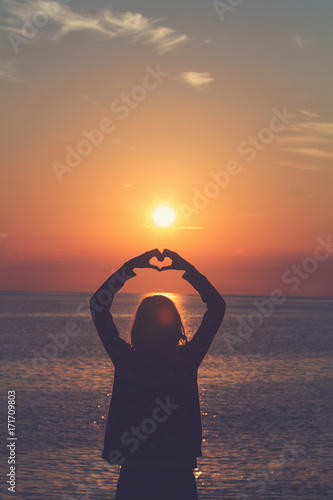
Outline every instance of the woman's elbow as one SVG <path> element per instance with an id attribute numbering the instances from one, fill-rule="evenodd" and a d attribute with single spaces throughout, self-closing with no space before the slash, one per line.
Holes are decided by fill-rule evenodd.
<path id="1" fill-rule="evenodd" d="M 220 294 L 216 305 L 216 309 L 218 313 L 220 316 L 221 321 L 223 320 L 226 308 L 226 303 L 224 299 Z"/>
<path id="2" fill-rule="evenodd" d="M 217 294 L 214 298 L 214 300 L 210 301 L 207 305 L 208 310 L 211 310 L 214 314 L 214 316 L 220 318 L 221 322 L 222 321 L 224 316 L 226 307 L 226 303 L 223 297 L 219 294 Z"/>
<path id="3" fill-rule="evenodd" d="M 96 295 L 96 293 L 90 298 L 89 303 L 90 311 L 93 318 L 96 314 L 108 312 L 110 307 L 103 304 L 101 304 Z"/>
<path id="4" fill-rule="evenodd" d="M 96 294 L 95 294 L 90 298 L 89 302 L 90 312 L 93 319 L 96 315 L 96 313 L 102 312 L 100 311 L 104 309 L 98 304 L 96 297 Z"/>

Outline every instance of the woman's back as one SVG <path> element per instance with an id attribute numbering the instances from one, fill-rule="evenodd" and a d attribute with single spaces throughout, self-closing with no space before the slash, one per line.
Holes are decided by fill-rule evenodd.
<path id="1" fill-rule="evenodd" d="M 105 451 L 103 455 L 106 459 L 111 454 L 116 459 L 115 463 L 124 463 L 126 457 L 137 458 L 184 456 L 201 456 L 201 425 L 197 381 L 197 368 L 196 363 L 191 363 L 186 351 L 186 346 L 181 347 L 175 352 L 166 356 L 153 358 L 142 355 L 129 346 L 122 354 L 115 366 L 114 383 L 105 439 Z M 112 453 L 115 449 L 122 453 L 119 460 L 119 454 Z"/>
<path id="2" fill-rule="evenodd" d="M 162 255 L 157 249 L 130 260 L 104 283 L 91 299 L 90 303 L 93 320 L 103 344 L 115 368 L 114 381 L 105 435 L 102 457 L 111 464 L 122 465 L 116 495 L 117 500 L 159 499 L 166 498 L 196 500 L 196 487 L 192 470 L 196 465 L 196 457 L 201 456 L 201 423 L 197 379 L 198 367 L 206 354 L 222 322 L 225 310 L 225 301 L 210 282 L 191 265 L 174 252 L 165 249 Z M 131 345 L 121 338 L 109 310 L 115 293 L 120 290 L 127 280 L 137 275 L 132 271 L 135 267 L 160 269 L 148 262 L 153 256 L 161 260 L 165 257 L 172 258 L 172 265 L 161 269 L 185 270 L 182 278 L 188 281 L 200 295 L 207 308 L 200 325 L 190 342 L 187 341 L 178 311 L 170 300 L 163 296 L 148 297 L 138 307 L 131 331 Z M 164 465 L 169 469 L 165 473 Z"/>

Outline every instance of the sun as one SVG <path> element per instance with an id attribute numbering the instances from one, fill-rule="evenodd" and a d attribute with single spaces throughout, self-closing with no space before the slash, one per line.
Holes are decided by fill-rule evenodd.
<path id="1" fill-rule="evenodd" d="M 162 206 L 157 207 L 154 212 L 153 214 L 153 218 L 156 224 L 161 227 L 165 227 L 169 226 L 174 222 L 175 218 L 175 213 L 173 209 L 169 206 L 165 205 L 160 205 Z"/>

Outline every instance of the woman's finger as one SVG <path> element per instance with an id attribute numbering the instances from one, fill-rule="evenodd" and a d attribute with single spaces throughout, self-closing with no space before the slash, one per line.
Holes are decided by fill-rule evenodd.
<path id="1" fill-rule="evenodd" d="M 151 268 L 155 270 L 160 271 L 160 268 L 158 266 L 152 265 L 150 265 L 146 267 Z"/>
<path id="2" fill-rule="evenodd" d="M 161 259 L 159 259 L 162 255 L 159 249 L 157 248 L 154 249 L 149 251 L 145 254 L 149 259 L 149 261 L 152 257 L 156 257 L 159 261 Z"/>
<path id="3" fill-rule="evenodd" d="M 164 266 L 158 269 L 161 271 L 173 269 L 174 269 L 176 268 L 172 265 L 168 265 L 170 266 Z"/>
<path id="4" fill-rule="evenodd" d="M 174 263 L 179 262 L 183 259 L 179 256 L 179 254 L 168 249 L 164 249 L 162 253 L 162 254 L 164 258 L 166 257 L 170 258 L 173 262 Z"/>
<path id="5" fill-rule="evenodd" d="M 174 252 L 168 249 L 164 249 L 162 253 L 163 258 L 164 257 L 168 257 L 172 258 L 172 256 L 176 256 L 178 255 Z"/>

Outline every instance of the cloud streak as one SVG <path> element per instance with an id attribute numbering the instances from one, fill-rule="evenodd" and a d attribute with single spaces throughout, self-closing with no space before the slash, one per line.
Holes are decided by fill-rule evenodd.
<path id="1" fill-rule="evenodd" d="M 299 33 L 295 33 L 294 38 L 293 38 L 296 45 L 302 50 L 304 49 L 313 43 L 313 41 L 311 40 L 307 40 L 302 36 Z"/>
<path id="2" fill-rule="evenodd" d="M 309 156 L 317 158 L 333 158 L 333 151 L 325 151 L 318 149 L 320 148 L 302 147 L 304 148 L 285 148 L 284 150 L 289 152 L 296 153 L 302 155 Z"/>
<path id="3" fill-rule="evenodd" d="M 277 139 L 280 151 L 289 153 L 289 159 L 278 162 L 283 165 L 288 165 L 295 168 L 299 168 L 315 170 L 329 169 L 333 158 L 333 123 L 325 121 L 320 121 L 320 117 L 315 113 L 309 110 L 301 110 L 302 115 L 307 119 L 290 125 L 283 135 Z M 312 161 L 316 161 L 315 165 Z"/>
<path id="4" fill-rule="evenodd" d="M 1 19 L 1 30 L 19 33 L 23 18 L 30 19 L 37 13 L 45 12 L 48 17 L 48 21 L 43 28 L 44 35 L 54 41 L 59 41 L 64 37 L 74 32 L 84 31 L 104 39 L 109 39 L 125 37 L 132 42 L 139 42 L 152 45 L 161 54 L 171 51 L 189 40 L 188 35 L 179 33 L 173 28 L 161 25 L 161 19 L 153 19 L 144 17 L 141 13 L 128 12 L 114 12 L 110 9 L 99 10 L 93 13 L 75 11 L 68 5 L 63 5 L 56 2 L 48 2 L 44 0 L 32 0 L 27 3 L 22 3 L 15 0 L 7 0 L 3 6 L 10 15 Z"/>
<path id="5" fill-rule="evenodd" d="M 181 73 L 180 78 L 185 82 L 191 86 L 197 89 L 202 89 L 202 87 L 207 85 L 213 81 L 214 81 L 214 79 L 209 72 L 196 72 L 190 71 L 192 72 L 185 72 Z"/>
<path id="6" fill-rule="evenodd" d="M 285 161 L 279 161 L 278 164 L 280 165 L 302 170 L 328 170 L 328 167 L 317 165 L 302 163 L 298 161 L 287 160 Z"/>
<path id="7" fill-rule="evenodd" d="M 13 61 L 9 61 L 7 62 L 3 62 L 0 66 L 0 81 L 6 82 L 9 83 L 16 83 L 23 84 L 21 83 L 26 83 L 28 82 L 17 76 L 17 71 L 16 69 Z"/>

